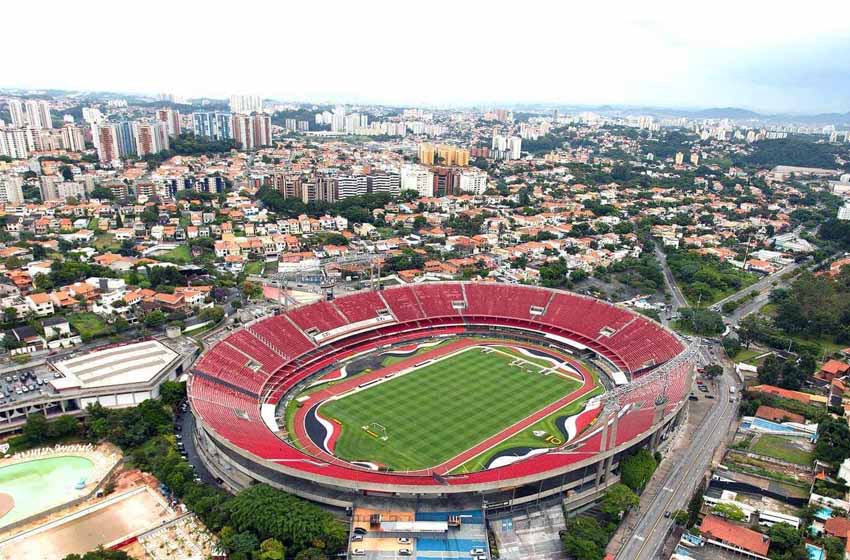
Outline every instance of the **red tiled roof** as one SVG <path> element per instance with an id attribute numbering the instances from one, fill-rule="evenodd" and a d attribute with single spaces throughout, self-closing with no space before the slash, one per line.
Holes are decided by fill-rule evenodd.
<path id="1" fill-rule="evenodd" d="M 844 538 L 850 530 L 850 519 L 843 517 L 831 517 L 824 523 L 825 531 L 830 535 L 840 538 Z"/>
<path id="2" fill-rule="evenodd" d="M 738 526 L 713 515 L 707 515 L 704 519 L 700 527 L 701 533 L 715 539 L 723 542 L 766 557 L 770 544 L 770 540 L 767 536 L 747 528 Z"/>
<path id="3" fill-rule="evenodd" d="M 789 412 L 785 410 L 768 406 L 762 405 L 756 411 L 755 416 L 764 419 L 778 422 L 787 421 L 801 423 L 805 423 L 805 418 L 801 415 Z"/>

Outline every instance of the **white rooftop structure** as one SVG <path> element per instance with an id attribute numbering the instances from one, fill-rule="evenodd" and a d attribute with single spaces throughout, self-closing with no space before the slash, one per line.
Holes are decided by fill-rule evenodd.
<path id="1" fill-rule="evenodd" d="M 149 340 L 143 342 L 128 344 L 95 351 L 84 355 L 54 363 L 54 365 L 65 377 L 61 379 L 51 380 L 51 384 L 59 391 L 74 388 L 91 388 L 150 382 L 180 355 L 157 340 Z"/>

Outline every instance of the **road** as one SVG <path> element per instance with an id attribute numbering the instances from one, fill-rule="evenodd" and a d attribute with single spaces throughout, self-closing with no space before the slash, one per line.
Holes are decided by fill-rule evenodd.
<path id="1" fill-rule="evenodd" d="M 680 307 L 688 307 L 687 301 L 678 286 L 667 263 L 666 255 L 656 243 L 654 250 L 655 256 L 662 268 L 666 287 L 672 295 L 672 300 L 670 312 L 661 314 L 662 324 L 668 327 L 669 318 L 675 314 Z"/>
<path id="2" fill-rule="evenodd" d="M 715 311 L 720 311 L 723 304 L 729 301 L 732 301 L 744 297 L 753 292 L 769 292 L 773 282 L 782 282 L 782 276 L 796 270 L 804 264 L 795 262 L 783 268 L 772 274 L 765 276 L 753 284 L 733 294 L 714 303 L 710 308 Z"/>
<path id="3" fill-rule="evenodd" d="M 739 388 L 731 368 L 724 366 L 724 375 L 719 378 L 716 385 L 716 401 L 699 426 L 691 440 L 691 447 L 680 452 L 678 461 L 668 473 L 655 495 L 643 495 L 636 522 L 630 517 L 626 520 L 634 524 L 616 558 L 624 560 L 654 559 L 661 548 L 667 535 L 673 524 L 672 519 L 665 517 L 665 513 L 685 508 L 710 465 L 712 456 L 727 436 L 731 423 L 735 417 L 737 402 L 729 402 L 729 386 Z M 716 347 L 703 347 L 701 361 L 705 363 L 718 362 Z"/>

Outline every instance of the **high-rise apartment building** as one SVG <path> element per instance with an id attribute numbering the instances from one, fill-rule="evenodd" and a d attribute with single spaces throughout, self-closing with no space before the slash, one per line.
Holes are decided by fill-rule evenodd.
<path id="1" fill-rule="evenodd" d="M 438 145 L 436 149 L 440 164 L 450 166 L 469 166 L 469 150 L 449 145 Z"/>
<path id="2" fill-rule="evenodd" d="M 434 196 L 434 190 L 433 173 L 427 168 L 420 165 L 408 164 L 402 166 L 401 170 L 400 179 L 401 183 L 400 187 L 402 191 L 407 190 L 412 190 L 418 192 L 419 196 L 430 197 Z"/>
<path id="3" fill-rule="evenodd" d="M 0 175 L 0 204 L 15 205 L 23 203 L 24 199 L 22 188 L 23 183 L 23 179 L 16 175 Z"/>
<path id="4" fill-rule="evenodd" d="M 16 128 L 21 128 L 26 126 L 26 120 L 22 102 L 17 99 L 8 99 L 8 105 L 12 126 Z"/>
<path id="5" fill-rule="evenodd" d="M 78 152 L 85 150 L 85 136 L 82 128 L 72 124 L 67 124 L 61 128 L 63 150 Z"/>
<path id="6" fill-rule="evenodd" d="M 26 117 L 28 125 L 33 128 L 40 129 L 48 129 L 52 128 L 52 119 L 50 113 L 50 109 L 49 102 L 45 100 L 27 100 L 25 103 Z"/>
<path id="7" fill-rule="evenodd" d="M 181 132 L 180 115 L 179 111 L 167 108 L 157 110 L 156 115 L 157 120 L 166 124 L 167 134 L 171 137 L 178 136 Z"/>
<path id="8" fill-rule="evenodd" d="M 250 116 L 242 114 L 234 114 L 232 120 L 232 136 L 240 149 L 246 150 L 250 150 L 254 148 L 254 132 L 253 128 L 254 122 Z"/>
<path id="9" fill-rule="evenodd" d="M 458 186 L 460 191 L 477 195 L 483 194 L 488 189 L 488 177 L 487 173 L 479 170 L 466 170 L 460 173 Z"/>
<path id="10" fill-rule="evenodd" d="M 433 165 L 436 152 L 433 144 L 427 143 L 421 143 L 419 146 L 419 162 L 424 165 Z"/>
<path id="11" fill-rule="evenodd" d="M 0 130 L 0 155 L 8 156 L 14 159 L 26 159 L 29 155 L 32 139 L 31 130 L 20 128 L 6 128 Z"/>
<path id="12" fill-rule="evenodd" d="M 130 121 L 122 121 L 115 124 L 116 129 L 119 154 L 123 157 L 129 156 L 137 154 L 136 140 L 133 125 L 134 123 Z"/>
<path id="13" fill-rule="evenodd" d="M 160 122 L 152 123 L 141 123 L 137 122 L 134 126 L 134 132 L 136 147 L 136 152 L 139 157 L 160 152 L 169 149 L 169 140 L 166 125 Z"/>
<path id="14" fill-rule="evenodd" d="M 99 162 L 109 164 L 120 159 L 120 153 L 118 143 L 116 125 L 107 123 L 99 125 L 93 125 L 92 130 L 93 137 L 96 138 L 96 145 Z"/>
<path id="15" fill-rule="evenodd" d="M 272 146 L 271 117 L 261 113 L 257 113 L 252 115 L 254 138 L 253 147 L 258 148 L 264 146 Z"/>
<path id="16" fill-rule="evenodd" d="M 197 112 L 192 114 L 192 119 L 193 131 L 195 135 L 217 140 L 226 140 L 232 138 L 232 117 L 229 113 L 211 112 Z"/>
<path id="17" fill-rule="evenodd" d="M 252 95 L 231 95 L 230 100 L 230 109 L 232 113 L 249 114 L 256 112 L 263 112 L 263 106 L 262 99 L 260 96 Z"/>

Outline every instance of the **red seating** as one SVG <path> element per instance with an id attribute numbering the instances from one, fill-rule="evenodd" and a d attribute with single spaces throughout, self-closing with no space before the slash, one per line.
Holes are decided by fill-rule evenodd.
<path id="1" fill-rule="evenodd" d="M 339 312 L 335 306 L 328 302 L 324 301 L 320 301 L 315 303 L 296 308 L 287 312 L 288 317 L 303 330 L 306 332 L 314 329 L 319 332 L 323 332 L 343 326 L 348 322 L 344 316 Z"/>
<path id="2" fill-rule="evenodd" d="M 280 315 L 258 322 L 248 328 L 253 334 L 267 345 L 290 359 L 300 355 L 316 346 L 284 316 Z"/>
<path id="3" fill-rule="evenodd" d="M 354 323 L 376 318 L 379 311 L 384 311 L 388 308 L 376 292 L 366 291 L 337 299 L 334 304 L 341 313 L 347 318 L 349 322 Z"/>
<path id="4" fill-rule="evenodd" d="M 284 363 L 284 359 L 256 337 L 252 332 L 246 329 L 236 332 L 227 338 L 226 343 L 228 343 L 261 363 L 264 371 L 268 373 L 272 373 Z"/>
<path id="5" fill-rule="evenodd" d="M 452 302 L 459 301 L 464 301 L 464 297 L 461 284 L 450 283 L 448 284 L 422 284 L 415 287 L 415 294 L 422 308 L 428 317 L 438 317 L 458 314 L 458 310 L 452 307 Z"/>
<path id="6" fill-rule="evenodd" d="M 389 305 L 391 310 L 399 321 L 408 321 L 427 317 L 421 307 L 412 288 L 406 287 L 391 288 L 381 291 L 381 298 Z"/>
<path id="7" fill-rule="evenodd" d="M 522 318 L 527 319 L 532 317 L 530 310 L 532 306 L 545 308 L 552 296 L 552 292 L 540 289 L 518 289 L 510 285 L 491 283 L 470 283 L 463 286 L 467 304 L 464 314 Z"/>
<path id="8" fill-rule="evenodd" d="M 197 364 L 196 369 L 210 376 L 255 393 L 259 392 L 265 382 L 266 376 L 261 371 L 252 369 L 247 365 L 252 361 L 246 355 L 230 346 L 220 343 L 207 352 Z"/>

